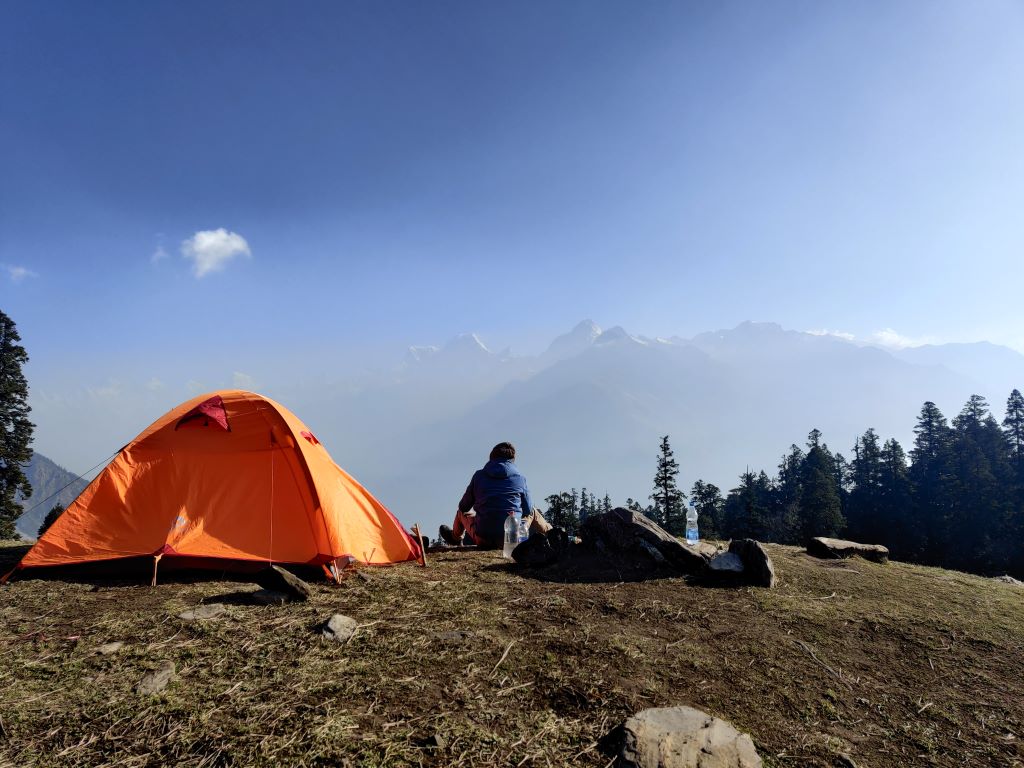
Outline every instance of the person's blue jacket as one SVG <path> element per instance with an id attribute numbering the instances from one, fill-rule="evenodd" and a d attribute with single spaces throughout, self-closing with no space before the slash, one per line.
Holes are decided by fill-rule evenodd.
<path id="1" fill-rule="evenodd" d="M 475 472 L 457 508 L 464 514 L 474 507 L 477 515 L 476 533 L 498 547 L 503 540 L 504 524 L 509 512 L 529 514 L 533 508 L 526 481 L 512 461 L 489 460 L 483 468 Z"/>

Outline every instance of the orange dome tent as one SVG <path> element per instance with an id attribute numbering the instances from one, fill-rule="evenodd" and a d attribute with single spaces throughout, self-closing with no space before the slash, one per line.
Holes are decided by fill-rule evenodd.
<path id="1" fill-rule="evenodd" d="M 419 546 L 392 514 L 353 478 L 336 465 L 312 432 L 289 410 L 269 399 L 250 392 L 231 390 L 200 396 L 169 411 L 128 444 L 48 529 L 15 569 L 73 564 L 147 556 L 229 567 L 234 562 L 327 565 L 347 555 L 367 564 L 385 564 L 419 558 Z"/>

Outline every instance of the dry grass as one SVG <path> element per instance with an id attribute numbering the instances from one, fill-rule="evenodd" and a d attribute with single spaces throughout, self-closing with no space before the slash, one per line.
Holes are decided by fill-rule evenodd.
<path id="1" fill-rule="evenodd" d="M 465 765 L 470 766 L 607 765 L 597 741 L 631 712 L 650 706 L 689 704 L 723 717 L 751 734 L 767 765 L 833 765 L 836 754 L 847 752 L 862 766 L 1024 765 L 1024 589 L 971 576 L 907 565 L 817 561 L 791 548 L 769 546 L 782 582 L 776 590 L 703 588 L 675 578 L 633 583 L 561 584 L 516 573 L 490 553 L 435 555 L 426 570 L 411 564 L 365 571 L 369 580 L 350 578 L 341 586 L 318 584 L 311 602 L 274 607 L 248 604 L 248 584 L 214 580 L 159 585 L 21 579 L 0 590 L 0 765 L 237 766 L 262 765 L 319 766 Z M 314 629 L 334 611 L 353 616 L 362 626 L 346 646 L 322 640 Z M 164 693 L 144 698 L 134 691 L 141 677 L 169 659 L 178 672 Z M 224 618 L 189 624 L 175 617 L 185 607 L 220 601 L 228 608 Z M 117 655 L 96 655 L 97 646 L 118 639 L 126 645 Z M 0 567 L 18 557 L 24 548 L 0 548 Z"/>

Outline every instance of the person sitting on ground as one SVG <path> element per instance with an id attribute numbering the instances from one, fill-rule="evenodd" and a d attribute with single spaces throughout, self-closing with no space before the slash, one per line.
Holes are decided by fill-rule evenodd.
<path id="1" fill-rule="evenodd" d="M 521 513 L 531 530 L 545 531 L 550 528 L 543 519 L 538 511 L 533 510 L 532 503 L 525 479 L 514 463 L 516 452 L 514 446 L 507 441 L 496 445 L 491 451 L 489 460 L 482 469 L 475 472 L 458 506 L 453 527 L 442 525 L 439 529 L 440 538 L 454 547 L 462 543 L 464 535 L 474 544 L 482 548 L 502 548 L 505 522 L 509 514 Z"/>

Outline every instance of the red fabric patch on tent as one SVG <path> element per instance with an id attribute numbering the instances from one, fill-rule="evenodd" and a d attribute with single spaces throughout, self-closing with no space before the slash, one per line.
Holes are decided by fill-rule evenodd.
<path id="1" fill-rule="evenodd" d="M 222 398 L 216 395 L 204 401 L 196 406 L 177 422 L 175 429 L 186 427 L 203 427 L 216 426 L 226 431 L 230 431 L 225 408 Z"/>
<path id="2" fill-rule="evenodd" d="M 311 443 L 315 445 L 319 445 L 320 441 L 310 432 L 304 430 L 300 432 L 301 436 L 308 440 Z"/>

